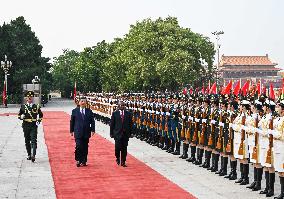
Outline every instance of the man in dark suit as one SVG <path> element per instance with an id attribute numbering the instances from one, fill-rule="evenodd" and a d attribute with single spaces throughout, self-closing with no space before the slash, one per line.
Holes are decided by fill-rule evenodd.
<path id="1" fill-rule="evenodd" d="M 89 138 L 95 134 L 95 123 L 93 113 L 91 109 L 87 108 L 86 107 L 86 102 L 87 102 L 85 97 L 80 97 L 79 102 L 79 107 L 76 108 L 72 110 L 72 113 L 70 123 L 70 130 L 71 136 L 74 136 L 76 145 L 75 150 L 75 158 L 77 167 L 83 166 L 87 166 L 87 162 L 88 148 Z"/>
<path id="2" fill-rule="evenodd" d="M 116 163 L 124 167 L 128 167 L 126 165 L 127 148 L 129 139 L 132 133 L 132 118 L 131 113 L 125 110 L 125 103 L 121 101 L 121 102 L 118 103 L 118 109 L 112 113 L 110 128 L 110 137 L 115 139 L 115 149 Z"/>

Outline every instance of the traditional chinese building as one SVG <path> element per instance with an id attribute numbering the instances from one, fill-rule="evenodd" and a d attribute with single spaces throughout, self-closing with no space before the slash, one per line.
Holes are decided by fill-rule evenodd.
<path id="1" fill-rule="evenodd" d="M 244 82 L 249 79 L 254 84 L 260 80 L 263 85 L 267 85 L 271 82 L 273 83 L 275 88 L 281 87 L 282 83 L 282 78 L 279 74 L 280 69 L 276 67 L 277 63 L 272 62 L 269 58 L 267 54 L 264 56 L 228 56 L 222 55 L 221 60 L 219 65 L 220 79 L 225 83 L 231 80 L 235 81 L 240 80 Z"/>

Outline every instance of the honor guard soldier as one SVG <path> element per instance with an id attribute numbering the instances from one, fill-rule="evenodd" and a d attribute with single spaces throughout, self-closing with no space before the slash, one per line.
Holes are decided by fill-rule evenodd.
<path id="1" fill-rule="evenodd" d="M 226 154 L 226 150 L 225 150 L 229 140 L 229 115 L 227 110 L 228 106 L 228 101 L 226 96 L 222 96 L 220 100 L 220 109 L 221 107 L 219 118 L 219 136 L 217 142 L 217 151 L 220 153 L 221 157 L 221 167 L 219 171 L 216 173 L 219 174 L 220 176 L 224 176 L 227 175 L 227 169 L 228 159 L 228 155 Z"/>
<path id="2" fill-rule="evenodd" d="M 211 167 L 207 168 L 212 172 L 217 172 L 218 170 L 218 164 L 220 155 L 216 149 L 216 145 L 218 137 L 218 127 L 217 129 L 219 114 L 219 108 L 218 110 L 219 104 L 219 100 L 218 95 L 216 95 L 211 97 L 211 101 L 210 128 L 208 140 L 208 148 L 209 152 L 211 149 L 212 157 L 212 163 Z"/>
<path id="3" fill-rule="evenodd" d="M 226 147 L 226 154 L 229 155 L 230 159 L 230 162 L 231 170 L 229 174 L 230 175 L 224 176 L 230 180 L 236 180 L 237 178 L 237 161 L 235 157 L 234 156 L 234 149 L 233 145 L 234 141 L 234 129 L 233 131 L 234 121 L 235 119 L 239 113 L 238 112 L 238 103 L 235 98 L 234 96 L 231 97 L 231 101 L 229 105 L 229 113 L 230 117 L 229 130 L 229 138 L 228 143 Z"/>
<path id="4" fill-rule="evenodd" d="M 43 116 L 43 114 L 41 110 L 39 105 L 33 103 L 34 92 L 32 91 L 27 91 L 25 95 L 26 103 L 22 105 L 21 106 L 18 116 L 19 120 L 23 120 L 22 126 L 24 134 L 25 139 L 25 143 L 26 149 L 28 156 L 27 160 L 31 160 L 33 163 L 35 160 L 37 145 L 37 134 L 38 126 L 42 120 Z"/>
<path id="5" fill-rule="evenodd" d="M 277 171 L 279 175 L 281 188 L 281 194 L 274 198 L 279 199 L 284 199 L 284 100 L 282 100 L 277 103 L 276 110 L 279 115 L 279 117 L 275 120 L 273 124 L 274 130 L 273 139 L 274 137 L 274 151 L 273 149 L 274 155 L 274 163 L 275 171 Z"/>

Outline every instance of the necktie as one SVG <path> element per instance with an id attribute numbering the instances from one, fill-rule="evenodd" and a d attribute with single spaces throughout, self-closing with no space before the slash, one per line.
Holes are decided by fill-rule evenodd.
<path id="1" fill-rule="evenodd" d="M 122 122 L 123 124 L 124 116 L 124 111 L 122 109 L 121 116 Z"/>
<path id="2" fill-rule="evenodd" d="M 81 109 L 81 114 L 84 121 L 84 115 L 85 117 L 84 113 L 84 109 Z"/>

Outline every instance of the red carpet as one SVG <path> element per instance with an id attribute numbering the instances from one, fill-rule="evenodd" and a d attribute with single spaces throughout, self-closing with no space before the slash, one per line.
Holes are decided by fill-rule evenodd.
<path id="1" fill-rule="evenodd" d="M 121 198 L 126 199 L 131 198 L 174 198 L 181 199 L 196 198 L 155 171 L 143 163 L 128 154 L 127 161 L 128 167 L 124 168 L 116 165 L 114 154 L 114 145 L 99 135 L 92 136 L 90 143 L 88 161 L 88 166 L 77 168 L 74 159 L 74 140 L 69 133 L 69 123 L 70 117 L 67 113 L 61 112 L 45 112 L 43 123 L 45 139 L 48 149 L 49 158 L 55 187 L 56 195 L 58 199 L 67 198 L 93 198 L 108 199 Z"/>

